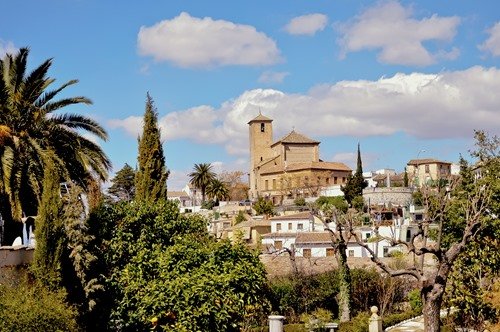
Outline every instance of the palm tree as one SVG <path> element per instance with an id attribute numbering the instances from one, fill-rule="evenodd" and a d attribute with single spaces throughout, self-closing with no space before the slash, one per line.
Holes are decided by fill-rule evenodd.
<path id="1" fill-rule="evenodd" d="M 23 214 L 36 215 L 41 197 L 44 172 L 47 163 L 50 159 L 63 173 L 61 181 L 71 181 L 86 189 L 89 179 L 94 178 L 104 181 L 112 164 L 99 145 L 84 137 L 82 132 L 88 132 L 103 140 L 107 140 L 107 132 L 95 121 L 79 114 L 57 114 L 56 111 L 73 104 L 92 104 L 88 98 L 79 96 L 53 100 L 57 95 L 67 87 L 77 83 L 77 80 L 72 80 L 52 90 L 48 90 L 55 80 L 47 75 L 53 59 L 49 59 L 27 74 L 27 61 L 29 52 L 28 48 L 21 48 L 17 54 L 7 54 L 0 62 L 0 212 L 8 225 L 8 221 L 20 221 Z M 12 234 L 7 234 L 5 242 L 9 241 Z"/>
<path id="2" fill-rule="evenodd" d="M 206 189 L 208 185 L 212 182 L 216 175 L 212 170 L 212 165 L 209 163 L 203 163 L 199 164 L 195 164 L 192 172 L 187 175 L 190 177 L 190 183 L 197 188 L 200 188 L 202 192 L 202 203 L 205 202 Z"/>
<path id="3" fill-rule="evenodd" d="M 229 195 L 229 190 L 226 184 L 222 181 L 218 179 L 214 178 L 208 186 L 207 185 L 206 191 L 207 197 L 215 199 L 217 203 L 218 202 L 225 199 L 230 196 Z"/>

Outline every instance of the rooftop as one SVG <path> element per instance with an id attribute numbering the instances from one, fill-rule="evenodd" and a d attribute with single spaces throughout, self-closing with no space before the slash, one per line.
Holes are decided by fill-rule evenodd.
<path id="1" fill-rule="evenodd" d="M 435 159 L 430 158 L 428 159 L 413 159 L 408 162 L 407 165 L 416 165 L 433 164 L 447 164 L 451 165 L 451 163 L 450 162 L 442 161 Z"/>
<path id="2" fill-rule="evenodd" d="M 294 130 L 292 130 L 292 131 L 270 146 L 274 146 L 281 143 L 290 144 L 317 144 L 321 143 L 305 136 L 305 135 L 298 133 Z"/>

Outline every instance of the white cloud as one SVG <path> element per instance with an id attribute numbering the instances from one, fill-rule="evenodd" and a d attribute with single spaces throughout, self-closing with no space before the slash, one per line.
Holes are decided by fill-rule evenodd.
<path id="1" fill-rule="evenodd" d="M 398 73 L 392 77 L 375 80 L 340 81 L 334 84 L 326 84 L 313 87 L 307 94 L 288 94 L 272 89 L 258 89 L 247 91 L 236 98 L 225 102 L 218 109 L 207 106 L 201 106 L 168 114 L 159 120 L 162 126 L 162 132 L 168 140 L 186 138 L 198 143 L 223 145 L 230 155 L 248 156 L 248 121 L 257 116 L 259 112 L 273 119 L 274 138 L 278 139 L 295 127 L 297 131 L 314 138 L 348 135 L 358 137 L 389 135 L 400 132 L 419 138 L 471 138 L 474 129 L 482 129 L 494 133 L 499 133 L 500 121 L 500 69 L 476 66 L 465 70 L 428 74 L 417 73 L 407 74 Z M 123 128 L 136 137 L 140 122 L 139 117 L 129 117 L 123 120 L 111 120 L 110 125 Z"/>
<path id="2" fill-rule="evenodd" d="M 460 18 L 456 16 L 448 17 L 440 17 L 435 14 L 429 17 L 418 20 L 412 17 L 413 13 L 411 8 L 406 8 L 394 0 L 380 3 L 368 9 L 358 16 L 351 22 L 339 25 L 338 29 L 342 36 L 338 41 L 341 47 L 341 58 L 350 52 L 365 50 L 379 50 L 378 57 L 379 61 L 390 64 L 411 65 L 423 66 L 432 64 L 447 54 L 444 58 L 452 59 L 458 56 L 458 49 L 453 49 L 449 52 L 440 49 L 435 55 L 424 47 L 423 42 L 432 41 L 443 41 L 448 42 L 453 39 L 460 23 Z"/>
<path id="3" fill-rule="evenodd" d="M 170 173 L 167 182 L 167 186 L 169 191 L 181 191 L 186 185 L 189 181 L 189 178 L 188 174 L 192 171 L 190 170 L 170 170 Z"/>
<path id="4" fill-rule="evenodd" d="M 324 29 L 328 21 L 328 17 L 323 14 L 315 13 L 317 14 L 310 14 L 297 17 L 293 18 L 284 28 L 285 31 L 292 35 L 314 35 L 315 33 Z"/>
<path id="5" fill-rule="evenodd" d="M 259 82 L 264 83 L 272 84 L 273 83 L 282 83 L 284 80 L 289 74 L 289 72 L 280 72 L 266 71 L 261 74 L 261 75 L 258 80 Z"/>
<path id="6" fill-rule="evenodd" d="M 485 52 L 489 52 L 490 53 L 494 56 L 500 56 L 500 22 L 497 22 L 496 24 L 491 27 L 488 31 L 490 35 L 489 37 L 483 44 L 479 45 L 479 49 Z"/>
<path id="7" fill-rule="evenodd" d="M 0 58 L 3 58 L 7 53 L 12 54 L 17 52 L 18 50 L 18 48 L 10 41 L 5 41 L 1 39 L 0 40 Z"/>
<path id="8" fill-rule="evenodd" d="M 183 12 L 178 16 L 170 20 L 163 20 L 150 27 L 142 26 L 138 34 L 138 48 L 140 55 L 151 56 L 157 61 L 167 61 L 181 67 L 209 67 L 231 65 L 269 65 L 280 61 L 280 53 L 275 42 L 263 33 L 256 30 L 253 26 L 238 24 L 222 20 L 214 20 L 210 17 L 200 18 L 192 17 L 187 13 Z"/>

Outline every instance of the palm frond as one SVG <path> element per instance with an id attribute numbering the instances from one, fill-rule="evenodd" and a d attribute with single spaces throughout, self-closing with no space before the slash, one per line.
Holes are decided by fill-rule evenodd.
<path id="1" fill-rule="evenodd" d="M 108 137 L 107 133 L 104 128 L 91 118 L 86 117 L 82 115 L 74 114 L 64 114 L 60 115 L 56 115 L 51 118 L 51 121 L 55 124 L 63 125 L 69 128 L 76 129 L 82 129 L 87 131 L 95 135 L 101 139 L 106 141 Z"/>

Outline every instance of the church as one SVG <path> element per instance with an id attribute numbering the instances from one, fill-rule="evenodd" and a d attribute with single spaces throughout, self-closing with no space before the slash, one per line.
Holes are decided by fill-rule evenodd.
<path id="1" fill-rule="evenodd" d="M 281 204 L 286 200 L 291 200 L 301 197 L 305 198 L 326 195 L 330 192 L 340 192 L 340 186 L 346 183 L 347 177 L 353 172 L 346 164 L 335 162 L 326 162 L 319 159 L 319 142 L 297 132 L 293 130 L 277 141 L 273 143 L 273 129 L 272 124 L 273 120 L 261 114 L 248 122 L 249 128 L 250 150 L 249 197 L 254 200 L 260 197 L 271 199 L 274 204 Z"/>

